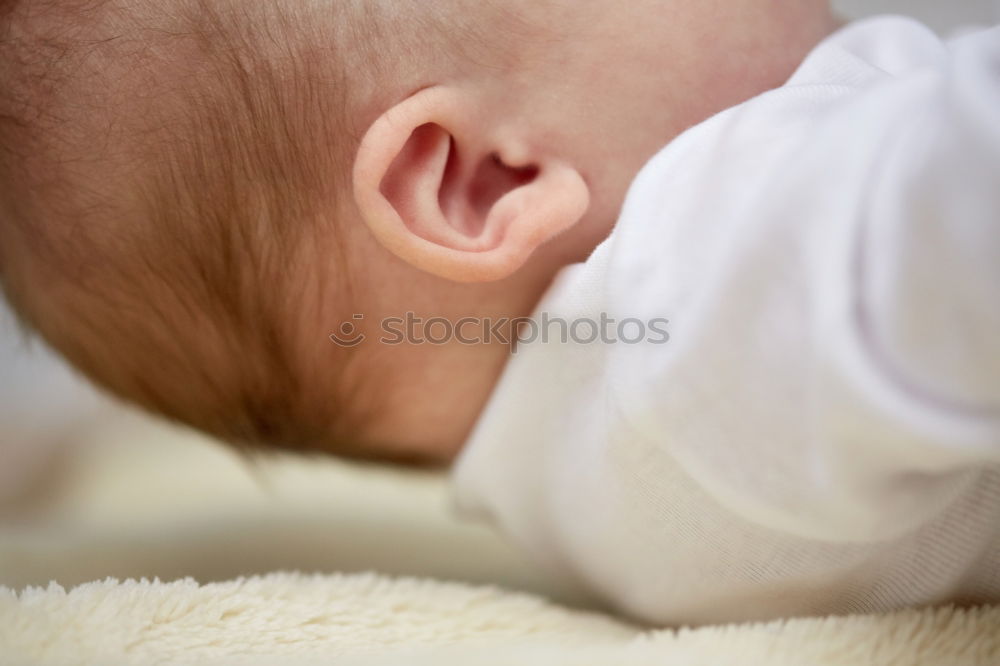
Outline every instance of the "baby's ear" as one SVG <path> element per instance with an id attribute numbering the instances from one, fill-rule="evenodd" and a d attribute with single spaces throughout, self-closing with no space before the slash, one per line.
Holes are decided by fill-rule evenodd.
<path id="1" fill-rule="evenodd" d="M 529 147 L 530 129 L 489 116 L 455 88 L 440 86 L 424 89 L 390 109 L 375 122 L 362 140 L 354 169 L 354 195 L 361 215 L 378 240 L 389 250 L 418 269 L 458 282 L 497 281 L 517 271 L 538 247 L 575 224 L 589 207 L 589 190 L 580 173 L 569 164 L 546 155 L 543 149 Z"/>

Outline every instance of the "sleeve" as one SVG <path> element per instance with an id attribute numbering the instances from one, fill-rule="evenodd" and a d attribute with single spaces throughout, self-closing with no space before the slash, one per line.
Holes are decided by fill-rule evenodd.
<path id="1" fill-rule="evenodd" d="M 716 118 L 679 141 L 639 187 L 645 206 L 662 210 L 665 245 L 650 244 L 647 230 L 624 236 L 612 263 L 630 312 L 652 304 L 670 310 L 672 347 L 656 359 L 645 350 L 616 350 L 617 403 L 641 436 L 658 445 L 723 506 L 755 524 L 787 534 L 826 541 L 883 541 L 912 531 L 970 492 L 986 468 L 1000 463 L 1000 28 L 929 50 L 910 71 L 876 73 L 878 85 L 795 84 Z M 843 59 L 871 62 L 864 55 L 842 54 Z"/>
<path id="2" fill-rule="evenodd" d="M 1000 419 L 1000 28 L 956 42 L 941 65 L 910 83 L 894 98 L 896 120 L 887 126 L 880 163 L 875 165 L 870 193 L 858 213 L 863 217 L 856 258 L 857 308 L 853 324 L 872 358 L 899 389 L 925 408 L 990 420 Z M 995 458 L 996 450 L 982 453 Z"/>
<path id="3" fill-rule="evenodd" d="M 845 249 L 836 267 L 823 275 L 819 295 L 839 304 L 829 319 L 829 333 L 818 335 L 822 371 L 817 375 L 817 425 L 831 435 L 817 438 L 819 460 L 828 457 L 831 470 L 855 489 L 872 535 L 895 534 L 935 514 L 988 467 L 1000 463 L 1000 28 L 955 41 L 937 64 L 901 78 L 869 102 L 880 107 L 866 118 L 853 115 L 855 123 L 869 123 L 879 139 L 868 163 L 861 161 L 844 166 L 869 175 L 853 194 L 854 208 L 846 222 Z M 852 121 L 852 108 L 826 118 L 818 132 L 831 138 Z"/>
<path id="4" fill-rule="evenodd" d="M 829 115 L 817 130 L 829 140 L 839 135 L 849 142 L 850 129 L 867 123 L 876 149 L 867 160 L 831 166 L 868 174 L 852 195 L 853 208 L 844 220 L 844 251 L 818 281 L 816 296 L 832 304 L 816 337 L 817 372 L 813 378 L 812 458 L 827 479 L 844 489 L 836 505 L 844 509 L 820 536 L 882 540 L 906 533 L 930 521 L 982 485 L 984 476 L 1000 462 L 1000 28 L 956 41 L 936 65 L 905 76 L 860 105 Z"/>

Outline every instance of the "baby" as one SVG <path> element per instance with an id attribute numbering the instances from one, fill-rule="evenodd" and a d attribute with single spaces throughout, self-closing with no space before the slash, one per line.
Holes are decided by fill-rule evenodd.
<path id="1" fill-rule="evenodd" d="M 947 45 L 913 21 L 887 18 L 838 31 L 823 0 L 589 0 L 246 2 L 235 0 L 5 0 L 0 5 L 0 262 L 5 291 L 25 321 L 96 382 L 130 401 L 241 446 L 289 448 L 392 461 L 454 463 L 459 508 L 493 522 L 523 546 L 636 617 L 661 624 L 891 609 L 912 604 L 1000 599 L 1000 33 L 987 31 Z"/>

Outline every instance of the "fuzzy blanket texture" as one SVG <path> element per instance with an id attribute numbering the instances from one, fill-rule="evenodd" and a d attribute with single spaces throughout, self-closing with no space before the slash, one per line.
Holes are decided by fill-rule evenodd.
<path id="1" fill-rule="evenodd" d="M 777 623 L 672 631 L 645 631 L 602 615 L 568 610 L 531 596 L 482 587 L 368 575 L 336 576 L 272 575 L 206 585 L 189 580 L 170 583 L 111 580 L 83 585 L 68 592 L 56 584 L 15 593 L 7 588 L 0 591 L 0 639 L 4 665 L 231 665 L 286 664 L 290 666 L 332 664 L 509 664 L 554 666 L 741 663 L 749 665 L 1000 664 L 1000 609 L 944 609 L 904 612 L 886 616 L 795 620 Z"/>

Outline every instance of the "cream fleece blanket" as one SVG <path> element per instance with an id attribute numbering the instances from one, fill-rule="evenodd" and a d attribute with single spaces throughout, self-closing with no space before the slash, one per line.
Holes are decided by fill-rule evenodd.
<path id="1" fill-rule="evenodd" d="M 528 595 L 503 592 L 499 589 L 365 575 L 317 576 L 277 574 L 202 586 L 190 580 L 172 583 L 107 581 L 80 586 L 68 592 L 57 585 L 28 589 L 19 595 L 6 588 L 0 590 L 0 662 L 11 665 L 237 665 L 278 664 L 294 666 L 329 664 L 508 664 L 553 666 L 739 663 L 749 665 L 1000 664 L 1000 609 L 910 611 L 888 616 L 823 619 L 693 630 L 645 632 L 601 615 L 569 611 Z"/>

